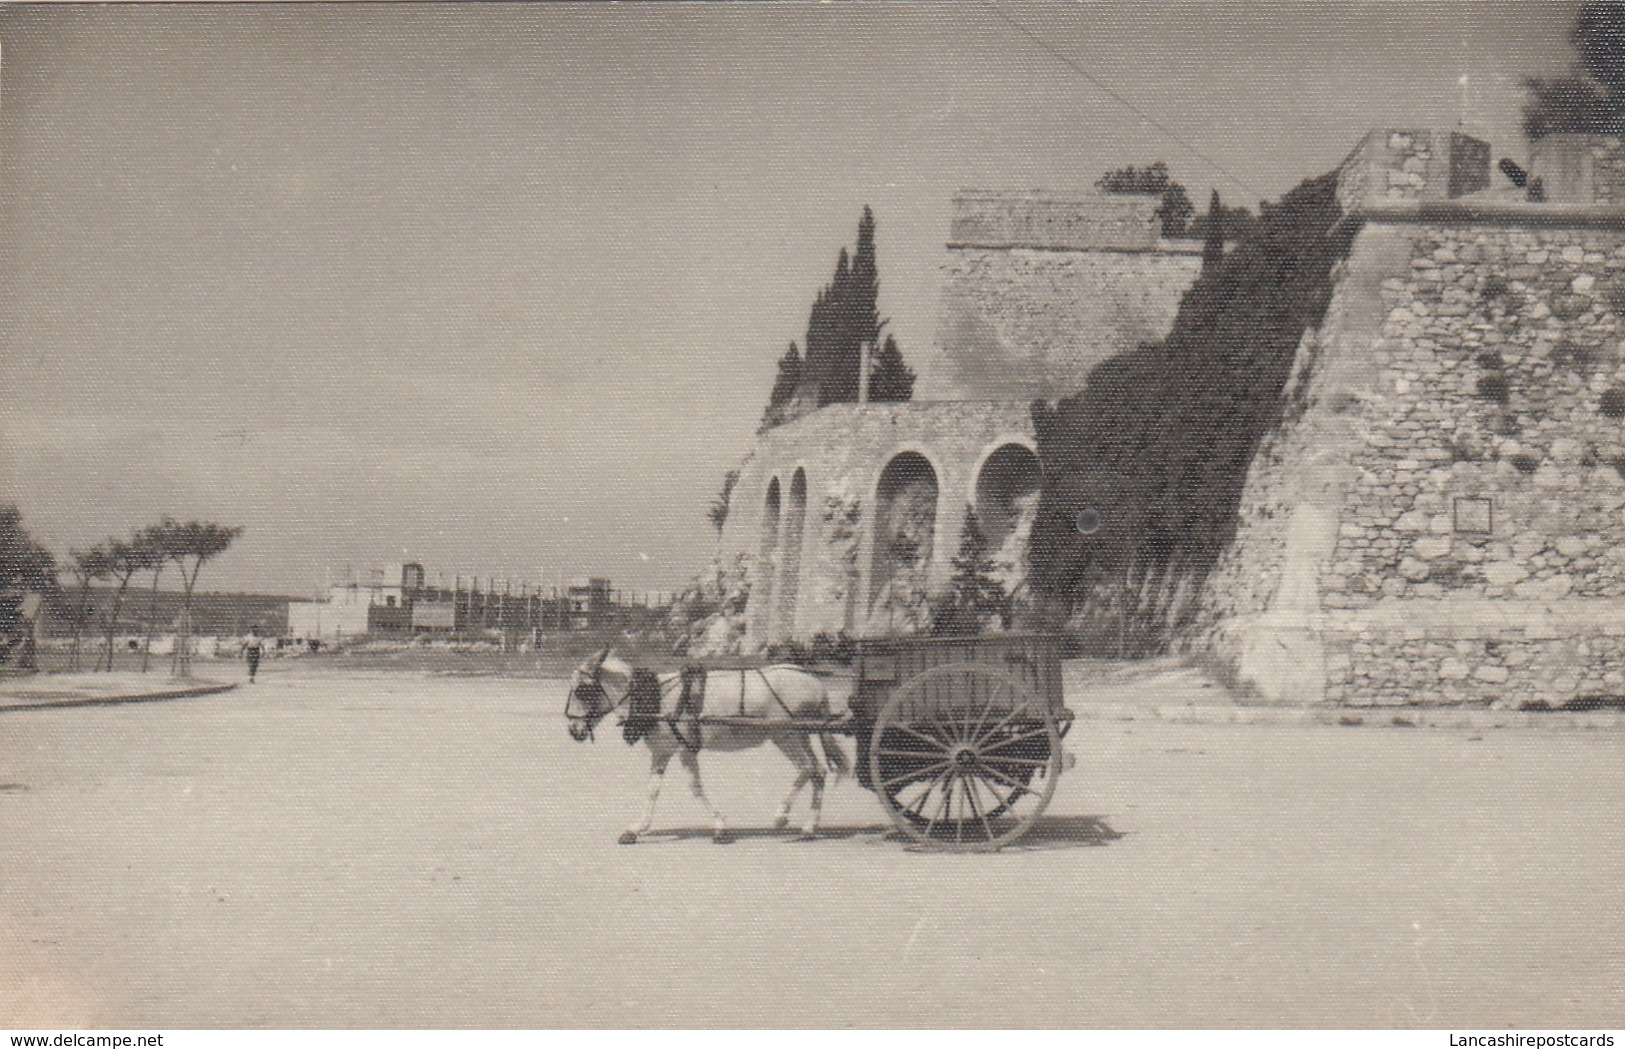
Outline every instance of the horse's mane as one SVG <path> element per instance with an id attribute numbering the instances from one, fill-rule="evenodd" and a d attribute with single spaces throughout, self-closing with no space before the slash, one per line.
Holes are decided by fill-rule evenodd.
<path id="1" fill-rule="evenodd" d="M 627 699 L 628 714 L 623 727 L 623 737 L 628 745 L 635 744 L 654 729 L 658 722 L 662 699 L 659 681 L 654 671 L 644 668 L 633 668 Z"/>

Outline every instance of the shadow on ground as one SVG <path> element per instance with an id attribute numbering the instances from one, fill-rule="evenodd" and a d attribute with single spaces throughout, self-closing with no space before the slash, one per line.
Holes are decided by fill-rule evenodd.
<path id="1" fill-rule="evenodd" d="M 1021 839 L 1004 847 L 1003 851 L 1032 851 L 1105 846 L 1125 836 L 1109 826 L 1102 816 L 1042 816 Z M 868 844 L 882 844 L 912 848 L 916 844 L 889 824 L 874 823 L 870 824 L 835 824 L 822 827 L 813 842 L 800 839 L 795 828 L 779 829 L 768 827 L 729 827 L 731 842 L 772 841 L 808 846 L 829 841 L 858 841 Z M 654 845 L 696 841 L 711 842 L 713 835 L 711 827 L 697 826 L 650 831 L 639 838 L 638 845 Z"/>

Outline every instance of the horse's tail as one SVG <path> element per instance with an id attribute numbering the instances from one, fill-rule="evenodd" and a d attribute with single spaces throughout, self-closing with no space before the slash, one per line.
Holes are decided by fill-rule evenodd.
<path id="1" fill-rule="evenodd" d="M 845 752 L 832 733 L 818 733 L 818 738 L 824 754 L 825 763 L 833 773 L 837 781 L 851 773 L 851 765 Z"/>

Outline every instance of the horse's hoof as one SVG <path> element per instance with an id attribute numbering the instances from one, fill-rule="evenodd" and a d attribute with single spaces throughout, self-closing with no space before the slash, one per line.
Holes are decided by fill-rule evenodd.
<path id="1" fill-rule="evenodd" d="M 637 843 L 638 839 L 637 834 L 631 831 L 626 831 L 621 834 L 616 842 L 621 845 L 632 845 Z"/>
<path id="2" fill-rule="evenodd" d="M 775 818 L 773 826 L 775 830 L 783 830 L 787 828 L 790 822 L 789 816 L 780 816 Z"/>
<path id="3" fill-rule="evenodd" d="M 734 843 L 735 839 L 731 832 L 725 830 L 716 832 L 713 837 L 713 844 L 726 845 Z"/>

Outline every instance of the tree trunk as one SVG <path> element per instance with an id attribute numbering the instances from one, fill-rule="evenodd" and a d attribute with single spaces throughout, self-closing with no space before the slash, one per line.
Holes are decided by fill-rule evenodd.
<path id="1" fill-rule="evenodd" d="M 72 626 L 72 639 L 70 653 L 70 670 L 75 671 L 80 670 L 81 644 L 89 605 L 90 581 L 87 577 L 81 583 L 78 602 L 73 615 Z"/>
<path id="2" fill-rule="evenodd" d="M 105 644 L 105 672 L 112 672 L 114 665 L 114 645 L 118 616 L 122 608 L 122 603 L 131 577 L 126 576 L 121 582 L 115 593 L 107 621 L 107 626 Z"/>
<path id="3" fill-rule="evenodd" d="M 191 608 L 194 585 L 202 563 L 201 558 L 190 574 L 182 565 L 183 593 L 183 603 L 176 647 L 177 654 L 175 676 L 185 679 L 191 677 L 191 643 L 192 627 Z"/>
<path id="4" fill-rule="evenodd" d="M 156 623 L 156 616 L 159 582 L 162 570 L 162 564 L 153 569 L 153 579 L 149 603 L 146 634 L 143 647 L 141 671 L 145 673 L 149 671 L 150 654 Z"/>

